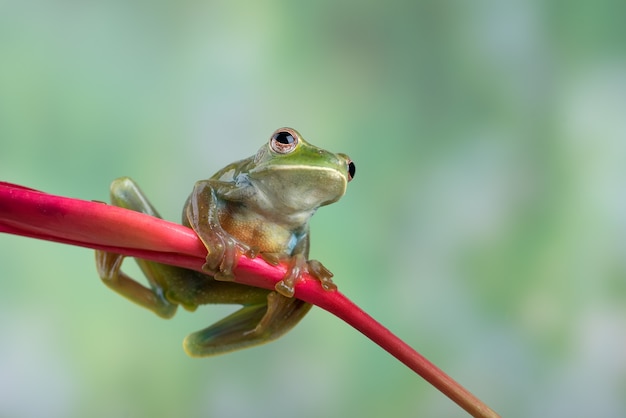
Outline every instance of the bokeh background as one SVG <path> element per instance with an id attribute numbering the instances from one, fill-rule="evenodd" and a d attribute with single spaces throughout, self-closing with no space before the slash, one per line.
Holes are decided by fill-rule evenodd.
<path id="1" fill-rule="evenodd" d="M 506 417 L 626 417 L 626 5 L 620 1 L 427 0 L 423 1 L 141 1 L 1 0 L 0 5 L 0 179 L 72 197 L 107 201 L 109 181 L 124 174 L 135 178 L 167 219 L 176 220 L 193 183 L 235 160 L 252 155 L 278 126 L 294 126 L 313 144 L 350 155 L 357 165 L 357 175 L 343 201 L 319 211 L 312 223 L 312 255 L 333 270 L 342 292 Z M 181 350 L 183 336 L 223 317 L 233 307 L 207 307 L 164 321 L 109 291 L 98 280 L 90 250 L 2 235 L 0 241 L 0 417 L 464 417 L 465 412 L 368 340 L 326 312 L 315 308 L 294 331 L 272 344 L 215 358 L 191 360 Z"/>

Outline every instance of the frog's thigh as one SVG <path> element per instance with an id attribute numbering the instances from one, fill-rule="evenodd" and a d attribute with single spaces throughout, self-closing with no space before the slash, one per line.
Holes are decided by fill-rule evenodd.
<path id="1" fill-rule="evenodd" d="M 172 273 L 182 269 L 141 260 L 138 261 L 152 288 L 148 288 L 140 284 L 121 271 L 121 265 L 124 258 L 122 255 L 100 251 L 96 251 L 96 263 L 98 272 L 103 282 L 111 289 L 134 302 L 154 312 L 159 316 L 168 318 L 174 315 L 177 306 L 171 303 L 165 298 L 162 286 L 165 282 L 163 278 Z M 111 185 L 111 200 L 114 205 L 159 217 L 157 212 L 134 181 L 126 176 L 113 181 Z"/>
<path id="2" fill-rule="evenodd" d="M 184 342 L 185 351 L 191 356 L 198 357 L 214 355 L 245 348 L 271 341 L 281 336 L 295 326 L 310 309 L 312 305 L 298 299 L 285 297 L 275 292 L 269 292 L 266 303 L 246 306 L 207 328 L 201 331 L 189 335 Z"/>

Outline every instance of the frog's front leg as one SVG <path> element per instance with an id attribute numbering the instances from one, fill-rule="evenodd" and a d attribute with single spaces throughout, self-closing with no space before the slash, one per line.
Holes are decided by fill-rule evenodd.
<path id="1" fill-rule="evenodd" d="M 197 182 L 185 206 L 185 210 L 183 214 L 183 224 L 192 228 L 203 242 L 208 252 L 205 263 L 202 268 L 209 274 L 213 275 L 216 280 L 225 281 L 230 281 L 234 280 L 233 270 L 236 266 L 237 259 L 243 253 L 254 256 L 255 252 L 237 240 L 222 228 L 219 217 L 220 206 L 223 202 L 222 197 L 242 193 L 241 189 L 229 183 L 225 183 L 215 180 L 204 180 Z"/>
<path id="2" fill-rule="evenodd" d="M 146 276 L 151 288 L 145 287 L 128 276 L 121 269 L 124 256 L 110 252 L 96 251 L 96 264 L 98 272 L 104 284 L 121 295 L 165 318 L 170 318 L 176 313 L 177 305 L 170 302 L 165 296 L 163 287 L 169 278 L 181 273 L 181 269 L 172 266 L 168 266 L 137 259 L 138 264 Z M 127 177 L 123 177 L 113 181 L 110 190 L 112 204 L 121 207 L 159 217 L 159 215 L 133 180 Z"/>
<path id="3" fill-rule="evenodd" d="M 271 341 L 281 336 L 295 326 L 305 315 L 310 309 L 312 305 L 298 299 L 285 297 L 275 292 L 268 292 L 266 303 L 248 305 L 205 329 L 189 335 L 184 342 L 185 351 L 191 356 L 198 357 L 210 356 L 261 344 Z"/>

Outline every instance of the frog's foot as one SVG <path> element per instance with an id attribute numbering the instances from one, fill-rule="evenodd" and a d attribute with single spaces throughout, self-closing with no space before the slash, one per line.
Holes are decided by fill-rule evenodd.
<path id="1" fill-rule="evenodd" d="M 338 289 L 332 280 L 333 274 L 320 262 L 316 260 L 306 260 L 303 254 L 296 254 L 288 259 L 288 269 L 284 278 L 275 285 L 275 290 L 282 295 L 288 297 L 293 297 L 295 290 L 295 286 L 298 282 L 303 274 L 307 272 L 320 282 L 324 290 L 329 291 Z M 284 257 L 274 253 L 262 253 L 261 256 L 268 264 L 277 265 Z"/>
<path id="2" fill-rule="evenodd" d="M 207 328 L 187 336 L 184 342 L 185 351 L 191 356 L 196 357 L 210 356 L 265 343 L 278 338 L 295 326 L 310 309 L 312 305 L 295 298 L 288 298 L 271 291 L 267 296 L 267 302 L 246 306 Z"/>
<path id="3" fill-rule="evenodd" d="M 336 284 L 332 281 L 333 273 L 328 270 L 320 261 L 316 260 L 307 260 L 307 268 L 309 273 L 318 280 L 320 281 L 322 288 L 326 291 L 332 291 L 337 290 Z"/>
<path id="4" fill-rule="evenodd" d="M 213 276 L 215 280 L 222 281 L 234 281 L 235 277 L 233 271 L 237 265 L 238 258 L 243 254 L 249 255 L 252 251 L 240 243 L 226 232 L 215 233 L 211 242 L 204 241 L 207 247 L 208 253 L 206 257 L 205 263 L 202 267 L 203 271 Z"/>

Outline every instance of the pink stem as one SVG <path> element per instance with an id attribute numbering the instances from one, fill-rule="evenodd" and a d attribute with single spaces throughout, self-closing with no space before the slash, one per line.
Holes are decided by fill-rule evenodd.
<path id="1" fill-rule="evenodd" d="M 193 230 L 183 226 L 136 212 L 96 202 L 92 202 L 51 195 L 21 186 L 0 182 L 0 232 L 108 251 L 201 271 L 207 251 Z M 358 330 L 433 385 L 474 417 L 499 417 L 495 412 L 455 381 L 362 310 L 339 291 L 324 291 L 316 279 L 306 276 L 297 284 L 295 296 L 330 312 Z M 240 257 L 236 271 L 236 282 L 272 290 L 285 273 L 284 266 L 272 266 L 259 259 Z"/>

